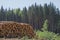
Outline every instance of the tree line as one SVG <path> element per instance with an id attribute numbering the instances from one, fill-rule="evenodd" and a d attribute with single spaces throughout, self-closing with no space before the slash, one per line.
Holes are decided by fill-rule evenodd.
<path id="1" fill-rule="evenodd" d="M 48 4 L 47 3 L 42 6 L 41 4 L 39 5 L 38 6 L 35 2 L 35 5 L 33 5 L 29 6 L 28 10 L 25 6 L 22 11 L 20 8 L 15 9 L 11 9 L 9 8 L 8 10 L 3 8 L 3 6 L 1 6 L 0 13 L 0 21 L 13 21 L 20 22 L 27 23 L 33 26 L 33 28 L 37 30 L 41 30 L 42 31 L 41 29 L 43 26 L 45 20 L 47 19 L 48 21 L 48 31 L 51 31 L 56 33 L 60 33 L 60 12 L 59 8 L 55 8 L 57 7 L 52 3 Z"/>

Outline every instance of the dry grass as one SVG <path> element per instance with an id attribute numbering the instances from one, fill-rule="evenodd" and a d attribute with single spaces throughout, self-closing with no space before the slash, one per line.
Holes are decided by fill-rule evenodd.
<path id="1" fill-rule="evenodd" d="M 0 40 L 19 40 L 21 39 L 14 38 L 10 38 L 4 39 L 6 38 L 0 38 Z"/>
<path id="2" fill-rule="evenodd" d="M 5 38 L 7 39 L 3 38 L 0 38 L 0 40 L 47 40 L 45 39 L 30 39 L 20 38 L 22 39 L 14 38 Z"/>

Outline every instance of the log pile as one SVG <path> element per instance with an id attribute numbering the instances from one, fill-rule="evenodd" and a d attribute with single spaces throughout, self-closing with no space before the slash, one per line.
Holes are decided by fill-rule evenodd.
<path id="1" fill-rule="evenodd" d="M 28 36 L 29 38 L 33 38 L 35 35 L 34 31 L 31 25 L 25 23 L 21 23 L 10 21 L 0 21 L 0 37 L 6 37 L 4 38 L 11 37 L 9 38 L 15 37 L 19 37 L 20 38 L 24 36 Z"/>

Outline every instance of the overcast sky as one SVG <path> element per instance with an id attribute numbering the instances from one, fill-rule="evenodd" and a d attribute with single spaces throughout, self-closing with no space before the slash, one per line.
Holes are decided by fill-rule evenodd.
<path id="1" fill-rule="evenodd" d="M 27 8 L 33 4 L 37 3 L 38 6 L 39 4 L 44 5 L 45 3 L 49 4 L 50 2 L 54 3 L 55 6 L 60 9 L 60 0 L 0 0 L 0 7 L 3 6 L 5 10 L 6 7 L 7 9 L 10 8 L 10 9 L 14 8 L 12 9 L 17 8 L 24 9 L 22 8 L 26 6 Z"/>

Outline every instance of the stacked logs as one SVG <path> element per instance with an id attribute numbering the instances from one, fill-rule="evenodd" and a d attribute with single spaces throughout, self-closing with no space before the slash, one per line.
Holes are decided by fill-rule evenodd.
<path id="1" fill-rule="evenodd" d="M 31 25 L 25 23 L 21 23 L 10 21 L 0 21 L 0 37 L 5 37 L 5 38 L 9 37 L 10 38 L 15 37 L 19 37 L 20 38 L 24 36 L 28 36 L 29 38 L 33 38 L 35 35 L 34 31 Z"/>

